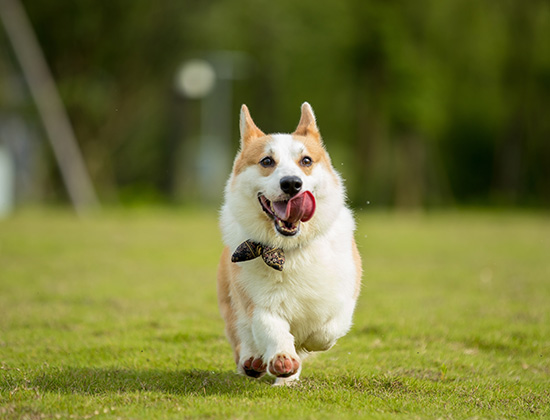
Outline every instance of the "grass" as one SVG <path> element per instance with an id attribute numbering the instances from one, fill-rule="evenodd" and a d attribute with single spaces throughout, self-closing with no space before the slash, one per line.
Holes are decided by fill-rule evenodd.
<path id="1" fill-rule="evenodd" d="M 67 212 L 50 211 L 24 212 L 0 223 L 0 417 L 4 419 L 79 418 L 123 419 L 216 418 L 539 418 L 550 416 L 550 218 L 539 214 L 476 212 L 406 215 L 365 212 L 358 214 L 358 243 L 364 259 L 365 276 L 353 330 L 330 351 L 307 359 L 300 384 L 286 388 L 271 387 L 267 380 L 254 381 L 236 375 L 216 303 L 215 273 L 221 247 L 215 213 L 184 210 L 115 211 L 81 222 Z"/>

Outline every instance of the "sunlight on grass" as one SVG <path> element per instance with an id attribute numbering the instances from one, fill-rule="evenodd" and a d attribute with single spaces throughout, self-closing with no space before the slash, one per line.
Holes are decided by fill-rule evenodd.
<path id="1" fill-rule="evenodd" d="M 178 418 L 185 417 L 256 418 L 327 418 L 448 417 L 536 418 L 550 415 L 550 218 L 537 214 L 475 212 L 416 215 L 360 212 L 357 239 L 364 261 L 364 283 L 352 331 L 330 351 L 306 360 L 302 381 L 293 388 L 275 389 L 268 380 L 253 381 L 236 375 L 216 303 L 216 264 L 222 248 L 214 211 L 156 209 L 137 212 L 114 211 L 82 222 L 62 211 L 27 212 L 0 223 L 0 417 L 9 419 L 53 417 L 68 418 Z"/>

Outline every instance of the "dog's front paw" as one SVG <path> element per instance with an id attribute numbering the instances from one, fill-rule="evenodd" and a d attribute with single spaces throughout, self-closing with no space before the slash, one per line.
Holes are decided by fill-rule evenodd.
<path id="1" fill-rule="evenodd" d="M 301 362 L 297 356 L 293 357 L 286 353 L 277 353 L 269 362 L 269 372 L 273 375 L 277 377 L 284 378 L 289 377 L 295 374 L 299 371 Z"/>
<path id="2" fill-rule="evenodd" d="M 267 367 L 261 358 L 250 357 L 249 359 L 245 360 L 242 364 L 242 368 L 245 374 L 250 377 L 257 378 L 261 377 L 266 373 Z"/>

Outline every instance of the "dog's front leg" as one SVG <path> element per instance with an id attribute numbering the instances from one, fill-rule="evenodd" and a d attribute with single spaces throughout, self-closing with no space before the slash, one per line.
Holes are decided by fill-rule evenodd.
<path id="1" fill-rule="evenodd" d="M 298 379 L 301 368 L 301 361 L 296 352 L 294 338 L 290 332 L 290 326 L 288 322 L 270 311 L 260 308 L 256 308 L 253 316 L 252 329 L 256 346 L 263 351 L 263 361 L 268 367 L 268 372 L 279 378 Z"/>

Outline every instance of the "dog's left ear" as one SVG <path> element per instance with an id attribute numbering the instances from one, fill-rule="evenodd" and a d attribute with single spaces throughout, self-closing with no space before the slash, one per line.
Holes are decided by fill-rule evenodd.
<path id="1" fill-rule="evenodd" d="M 311 106 L 308 102 L 303 102 L 301 109 L 301 117 L 298 126 L 293 134 L 300 136 L 310 136 L 320 140 L 320 133 L 318 128 L 316 122 L 315 116 Z"/>

